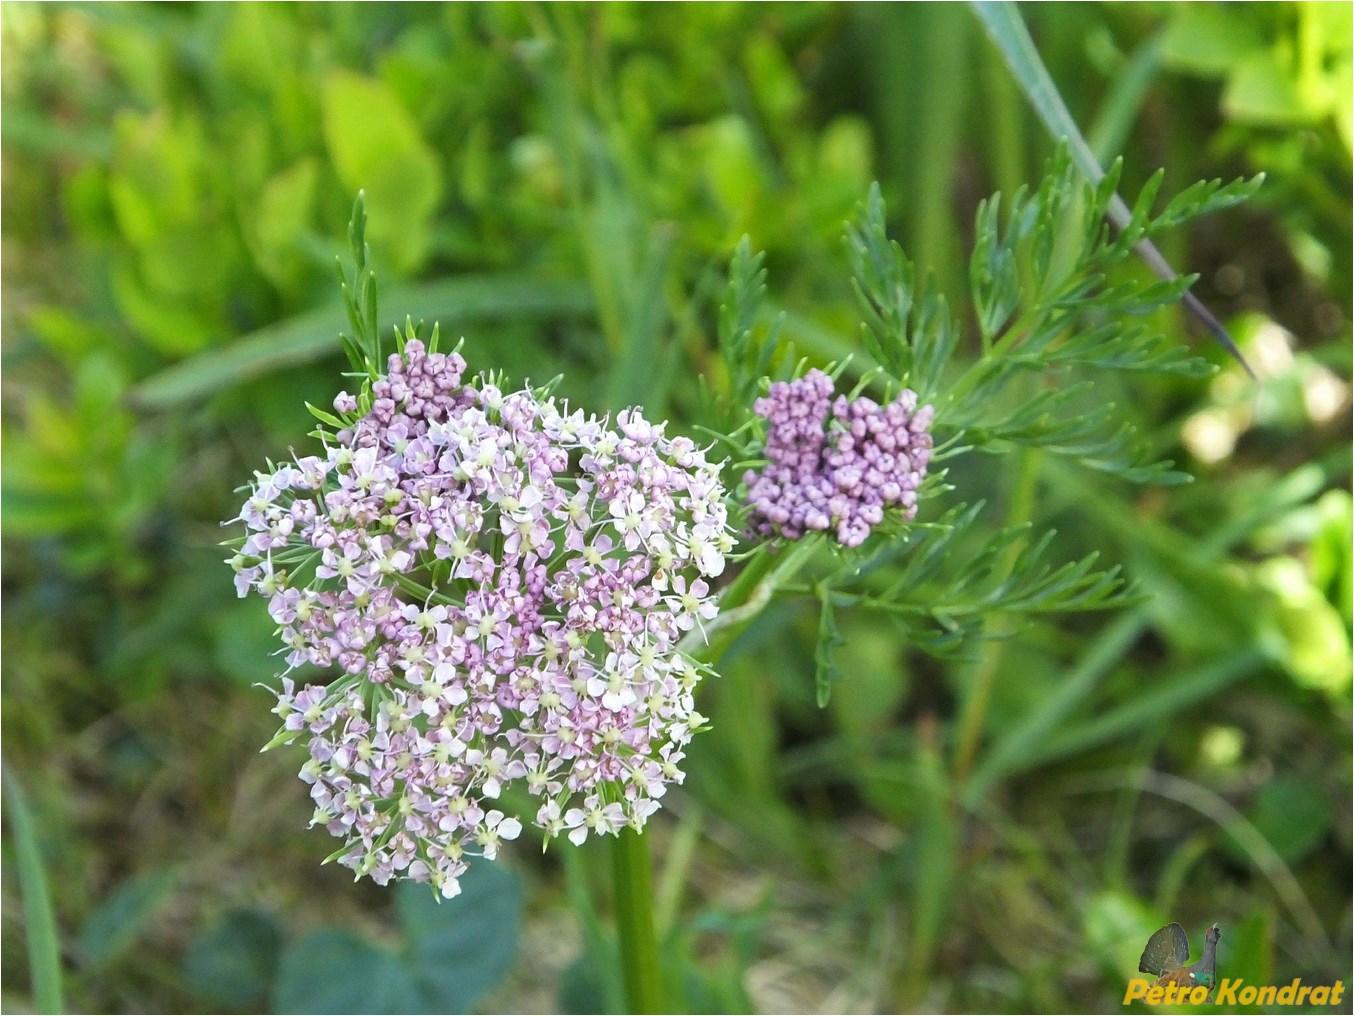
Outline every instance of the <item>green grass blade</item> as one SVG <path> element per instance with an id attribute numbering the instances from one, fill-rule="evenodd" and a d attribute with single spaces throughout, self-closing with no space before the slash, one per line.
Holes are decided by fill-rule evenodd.
<path id="1" fill-rule="evenodd" d="M 1056 139 L 1066 139 L 1074 164 L 1094 186 L 1104 178 L 1105 172 L 1071 114 L 1041 59 L 1015 4 L 1009 0 L 972 0 L 972 7 L 994 43 L 1004 56 L 1012 73 L 1051 135 Z M 1193 295 L 1186 291 L 1181 299 L 1186 307 L 1245 369 L 1254 378 L 1254 374 L 1225 328 Z M 1172 282 L 1179 277 L 1155 245 L 1143 238 L 1134 248 L 1159 277 Z M 1117 193 L 1109 202 L 1108 216 L 1118 229 L 1123 229 L 1131 220 L 1131 211 Z"/>
<path id="2" fill-rule="evenodd" d="M 1161 66 L 1162 36 L 1158 34 L 1142 43 L 1112 80 L 1109 90 L 1088 132 L 1088 144 L 1101 165 L 1110 162 L 1121 154 L 1150 88 L 1155 81 Z"/>
<path id="3" fill-rule="evenodd" d="M 1061 727 L 1076 708 L 1095 690 L 1100 680 L 1119 660 L 1140 634 L 1145 625 L 1144 611 L 1138 610 L 1116 619 L 1099 637 L 1074 670 L 1067 674 L 1056 691 L 1010 729 L 1004 731 L 976 768 L 963 790 L 962 800 L 966 807 L 974 808 L 995 784 L 1011 775 L 1035 767 L 1041 757 L 1050 737 Z"/>
<path id="4" fill-rule="evenodd" d="M 233 343 L 192 358 L 152 376 L 134 388 L 131 395 L 138 405 L 156 410 L 173 407 L 247 379 L 264 375 L 280 368 L 309 362 L 340 350 L 337 336 L 347 322 L 343 309 L 326 307 L 265 327 Z M 406 318 L 447 324 L 486 319 L 530 319 L 590 314 L 593 305 L 586 287 L 576 281 L 539 279 L 518 275 L 497 276 L 465 276 L 425 284 L 394 287 L 382 296 L 386 311 L 380 327 L 386 329 L 404 324 Z"/>
<path id="5" fill-rule="evenodd" d="M 1013 75 L 1052 136 L 1066 139 L 1074 162 L 1085 177 L 1093 183 L 1098 183 L 1105 173 L 1053 82 L 1014 3 L 1003 0 L 974 0 L 971 6 L 1006 61 Z M 1122 201 L 1118 201 L 1127 223 L 1128 211 Z"/>
<path id="6" fill-rule="evenodd" d="M 63 999 L 59 940 L 36 827 L 24 795 L 8 766 L 3 765 L 3 782 L 6 810 L 13 839 L 23 897 L 24 922 L 26 931 L 35 1010 L 40 1013 L 60 1013 L 66 1011 Z"/>
<path id="7" fill-rule="evenodd" d="M 1169 681 L 1088 721 L 1053 734 L 1041 744 L 1031 760 L 1036 765 L 1084 751 L 1164 722 L 1216 694 L 1231 684 L 1249 677 L 1265 665 L 1265 657 L 1257 650 L 1247 647 L 1232 654 L 1176 675 Z"/>

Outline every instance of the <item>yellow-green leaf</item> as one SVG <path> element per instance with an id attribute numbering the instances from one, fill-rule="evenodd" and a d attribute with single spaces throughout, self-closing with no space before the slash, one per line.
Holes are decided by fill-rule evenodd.
<path id="1" fill-rule="evenodd" d="M 325 140 L 340 180 L 352 193 L 365 189 L 370 223 L 368 238 L 384 262 L 403 275 L 418 267 L 426 257 L 430 236 L 430 218 L 442 195 L 442 182 L 437 155 L 422 138 L 409 111 L 402 107 L 389 87 L 379 80 L 338 70 L 325 79 L 322 102 Z"/>

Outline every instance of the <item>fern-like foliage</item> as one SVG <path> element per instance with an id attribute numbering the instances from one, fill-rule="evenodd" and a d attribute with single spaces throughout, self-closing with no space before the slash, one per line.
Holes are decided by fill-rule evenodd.
<path id="1" fill-rule="evenodd" d="M 942 296 L 929 287 L 915 287 L 915 269 L 885 231 L 885 209 L 876 184 L 847 239 L 865 326 L 865 347 L 892 377 L 937 406 L 936 432 L 942 439 L 961 434 L 963 447 L 998 453 L 1016 446 L 1039 447 L 1133 482 L 1181 482 L 1187 478 L 1147 458 L 1130 426 L 1119 421 L 1111 404 L 1086 408 L 1090 381 L 1077 381 L 1073 369 L 1206 375 L 1213 367 L 1150 328 L 1145 317 L 1179 299 L 1195 279 L 1191 275 L 1172 281 L 1109 281 L 1143 238 L 1150 239 L 1194 217 L 1235 205 L 1254 191 L 1260 181 L 1205 182 L 1189 188 L 1152 215 L 1163 175 L 1152 176 L 1134 205 L 1128 226 L 1115 234 L 1104 218 L 1119 182 L 1119 163 L 1093 188 L 1080 182 L 1065 150 L 1061 150 L 1037 192 L 1019 191 L 1003 213 L 1000 195 L 983 202 L 978 211 L 970 273 L 972 306 L 981 337 L 981 354 L 961 372 L 953 369 L 957 330 Z"/>
<path id="2" fill-rule="evenodd" d="M 721 353 L 729 369 L 727 409 L 750 406 L 762 381 L 770 371 L 773 356 L 778 349 L 781 324 L 778 319 L 766 333 L 757 329 L 766 293 L 765 253 L 752 251 L 750 240 L 745 235 L 736 247 L 731 261 L 726 299 L 720 309 L 718 336 Z"/>
<path id="3" fill-rule="evenodd" d="M 354 264 L 354 277 L 350 284 L 340 258 L 337 265 L 338 280 L 352 334 L 340 333 L 340 341 L 354 372 L 372 377 L 378 376 L 383 365 L 378 314 L 378 298 L 375 275 L 368 263 L 369 250 L 365 238 L 367 220 L 364 191 L 359 191 L 354 203 L 348 231 L 349 248 Z"/>
<path id="4" fill-rule="evenodd" d="M 972 314 L 977 326 L 978 354 L 960 361 L 961 328 L 931 279 L 923 279 L 885 228 L 886 210 L 877 184 L 846 232 L 847 250 L 862 321 L 861 344 L 879 367 L 861 383 L 882 387 L 885 399 L 907 386 L 936 408 L 932 470 L 922 490 L 921 504 L 934 504 L 947 489 L 945 464 L 965 452 L 1004 453 L 1023 448 L 1040 450 L 1131 483 L 1179 483 L 1190 478 L 1146 453 L 1135 427 L 1100 392 L 1096 375 L 1113 372 L 1206 376 L 1214 367 L 1151 328 L 1148 316 L 1184 295 L 1194 278 L 1159 281 L 1124 269 L 1136 245 L 1200 215 L 1235 205 L 1254 191 L 1260 180 L 1195 184 L 1154 213 L 1163 177 L 1153 176 L 1139 196 L 1124 229 L 1112 230 L 1105 217 L 1120 181 L 1118 164 L 1094 187 L 1081 182 L 1065 150 L 1060 150 L 1039 189 L 981 203 L 969 273 Z M 809 594 L 820 602 L 817 696 L 825 702 L 837 677 L 832 661 L 838 608 L 868 608 L 889 617 L 916 647 L 943 656 L 960 650 L 994 612 L 1017 617 L 1118 607 L 1136 598 L 1116 568 L 1099 569 L 1095 553 L 1057 566 L 1047 560 L 1055 534 L 1018 526 L 990 529 L 979 504 L 953 506 L 931 521 L 880 527 L 857 552 L 820 552 L 811 582 L 783 586 L 779 592 Z M 728 373 L 728 406 L 749 406 L 772 367 L 782 362 L 775 331 L 758 330 L 766 273 L 745 239 L 735 253 L 720 322 L 721 348 Z M 745 456 L 757 454 L 760 421 L 744 418 L 733 446 Z"/>

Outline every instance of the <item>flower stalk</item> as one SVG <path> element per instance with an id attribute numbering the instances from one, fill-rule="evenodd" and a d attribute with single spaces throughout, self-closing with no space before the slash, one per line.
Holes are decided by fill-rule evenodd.
<path id="1" fill-rule="evenodd" d="M 638 1014 L 665 1012 L 662 978 L 654 920 L 651 860 L 647 843 L 641 834 L 627 827 L 612 841 L 614 907 L 626 1000 L 626 1011 Z"/>

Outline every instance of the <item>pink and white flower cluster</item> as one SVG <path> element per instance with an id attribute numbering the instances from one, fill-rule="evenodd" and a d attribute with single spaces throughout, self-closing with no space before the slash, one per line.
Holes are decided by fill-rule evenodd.
<path id="1" fill-rule="evenodd" d="M 733 546 L 718 469 L 691 440 L 666 435 L 634 409 L 616 414 L 615 426 L 527 390 L 505 393 L 487 379 L 464 384 L 465 361 L 410 340 L 371 388 L 370 410 L 359 416 L 357 398 L 342 393 L 334 402 L 344 425 L 324 451 L 259 474 L 238 517 L 248 532 L 233 563 L 239 594 L 265 595 L 286 647 L 288 671 L 306 663 L 341 673 L 331 684 L 300 687 L 284 675 L 276 709 L 284 724 L 274 744 L 305 738 L 311 755 L 301 771 L 316 806 L 314 821 L 345 841 L 338 861 L 384 884 L 393 877 L 433 882 L 446 897 L 456 894 L 468 855 L 494 856 L 501 841 L 518 837 L 523 825 L 500 797 L 514 783 L 536 799 L 532 820 L 549 838 L 565 832 L 572 841 L 644 826 L 670 784 L 682 780 L 683 749 L 703 722 L 692 696 L 704 670 L 676 648 L 684 635 L 717 613 L 707 579 L 719 575 Z"/>
<path id="2" fill-rule="evenodd" d="M 753 410 L 768 423 L 764 454 L 768 461 L 763 469 L 746 473 L 749 532 L 757 537 L 799 539 L 810 531 L 829 531 L 846 547 L 860 546 L 891 508 L 900 509 L 904 520 L 915 518 L 918 492 L 931 457 L 932 439 L 928 429 L 934 414 L 932 406 L 917 407 L 917 394 L 906 389 L 893 402 L 882 406 L 863 396 L 850 400 L 840 395 L 833 401 L 834 379 L 816 368 L 797 380 L 772 383 L 768 396 L 757 400 Z"/>

